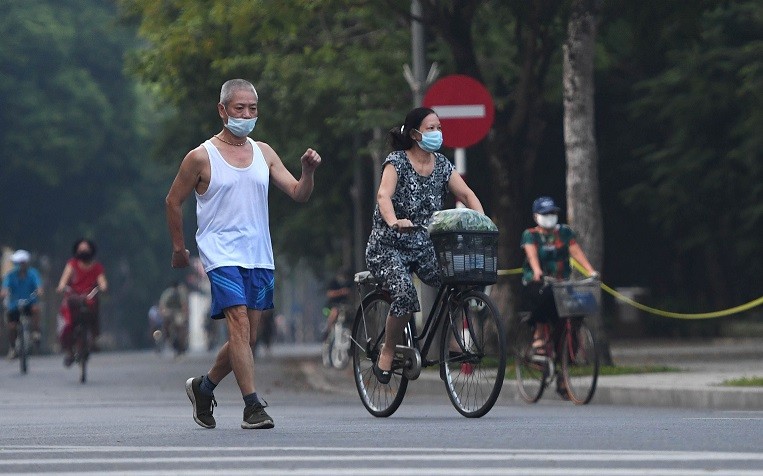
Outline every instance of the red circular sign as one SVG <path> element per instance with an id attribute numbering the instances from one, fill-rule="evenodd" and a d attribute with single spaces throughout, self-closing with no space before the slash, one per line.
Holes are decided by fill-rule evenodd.
<path id="1" fill-rule="evenodd" d="M 489 91 L 478 81 L 466 75 L 449 75 L 437 81 L 428 89 L 423 101 L 423 105 L 433 109 L 438 115 L 442 124 L 443 141 L 446 146 L 453 148 L 464 148 L 476 144 L 486 136 L 492 125 L 494 117 L 494 105 Z"/>

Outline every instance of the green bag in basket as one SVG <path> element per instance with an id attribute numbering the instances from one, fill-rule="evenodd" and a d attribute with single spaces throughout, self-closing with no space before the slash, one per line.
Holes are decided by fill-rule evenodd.
<path id="1" fill-rule="evenodd" d="M 430 234 L 437 233 L 459 231 L 474 231 L 497 232 L 498 230 L 496 226 L 489 217 L 477 211 L 466 208 L 458 208 L 454 209 L 447 209 L 434 212 L 428 228 Z"/>

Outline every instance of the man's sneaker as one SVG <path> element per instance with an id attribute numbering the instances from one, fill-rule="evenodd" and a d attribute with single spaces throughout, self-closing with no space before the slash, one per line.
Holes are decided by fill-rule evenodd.
<path id="1" fill-rule="evenodd" d="M 266 413 L 262 404 L 258 403 L 253 405 L 245 407 L 243 415 L 243 421 L 240 428 L 247 429 L 269 429 L 275 427 L 272 418 Z M 267 406 L 266 402 L 265 406 Z"/>
<path id="2" fill-rule="evenodd" d="M 193 406 L 193 417 L 195 422 L 199 425 L 205 428 L 215 428 L 216 424 L 213 414 L 213 408 L 218 405 L 213 396 L 204 395 L 200 390 L 200 385 L 204 376 L 186 380 L 186 392 Z"/>

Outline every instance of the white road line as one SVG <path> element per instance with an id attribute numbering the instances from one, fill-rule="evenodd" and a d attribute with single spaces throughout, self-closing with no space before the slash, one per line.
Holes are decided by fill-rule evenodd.
<path id="1" fill-rule="evenodd" d="M 743 420 L 751 420 L 758 421 L 763 420 L 763 417 L 691 417 L 687 420 L 730 420 L 734 421 Z"/>
<path id="2" fill-rule="evenodd" d="M 470 468 L 467 472 L 462 468 L 383 468 L 368 469 L 364 468 L 315 468 L 293 469 L 261 468 L 233 469 L 226 468 L 218 471 L 228 475 L 237 476 L 241 475 L 304 476 L 399 476 L 427 474 L 433 476 L 462 476 L 466 473 L 476 476 L 525 476 L 531 474 L 541 474 L 551 476 L 694 476 L 701 475 L 724 476 L 760 476 L 763 471 L 738 469 L 730 470 L 696 469 L 623 468 L 574 468 L 544 467 L 535 465 L 533 466 L 506 468 Z M 213 468 L 201 470 L 152 470 L 140 471 L 106 470 L 67 472 L 56 471 L 52 472 L 39 472 L 9 473 L 27 476 L 36 475 L 80 476 L 86 474 L 146 476 L 150 475 L 165 476 L 175 475 L 192 476 L 208 476 Z"/>
<path id="3" fill-rule="evenodd" d="M 443 105 L 433 106 L 432 108 L 441 119 L 459 119 L 482 118 L 486 116 L 486 110 L 485 105 L 479 104 L 475 104 L 473 105 Z"/>
<path id="4" fill-rule="evenodd" d="M 207 463 L 211 465 L 226 463 L 263 463 L 267 462 L 282 463 L 287 462 L 300 463 L 389 461 L 390 453 L 379 453 L 351 455 L 332 454 L 316 455 L 266 454 L 252 455 L 251 448 L 246 455 L 236 456 L 154 456 L 142 455 L 138 457 L 87 457 L 39 458 L 12 459 L 0 461 L 0 468 L 5 467 L 29 465 L 39 466 L 44 465 L 132 464 L 137 465 L 147 464 Z M 556 454 L 552 451 L 545 454 L 531 453 L 500 454 L 463 452 L 459 454 L 396 454 L 393 459 L 397 462 L 407 461 L 462 462 L 470 459 L 482 461 L 526 461 L 566 463 L 573 462 L 681 462 L 700 461 L 704 462 L 719 461 L 763 461 L 763 454 L 747 453 L 715 453 L 671 454 L 647 453 L 634 455 L 630 454 Z"/>
<path id="5" fill-rule="evenodd" d="M 231 452 L 262 453 L 271 454 L 275 452 L 318 452 L 323 454 L 330 453 L 363 453 L 365 458 L 367 453 L 420 454 L 433 457 L 446 454 L 469 455 L 491 454 L 541 456 L 547 456 L 551 453 L 567 460 L 570 456 L 590 455 L 600 455 L 605 458 L 628 457 L 651 457 L 657 454 L 670 458 L 727 459 L 763 459 L 763 454 L 748 452 L 702 451 L 665 451 L 631 450 L 540 449 L 482 448 L 395 447 L 330 447 L 308 446 L 266 447 L 214 447 L 180 446 L 157 447 L 153 446 L 106 446 L 102 445 L 92 446 L 56 445 L 0 445 L 0 454 L 23 453 L 113 453 L 147 452 L 162 453 L 188 452 L 192 453 L 207 452 L 212 453 Z"/>

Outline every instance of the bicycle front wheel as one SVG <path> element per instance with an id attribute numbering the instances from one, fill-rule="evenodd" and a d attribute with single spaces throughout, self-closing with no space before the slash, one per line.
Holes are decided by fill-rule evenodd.
<path id="1" fill-rule="evenodd" d="M 532 347 L 534 339 L 534 325 L 526 321 L 518 324 L 518 333 L 514 345 L 514 350 L 515 368 L 518 392 L 521 398 L 528 403 L 536 403 L 542 396 L 546 387 L 548 372 L 549 372 L 548 359 L 546 356 L 538 356 Z"/>
<path id="2" fill-rule="evenodd" d="M 440 350 L 443 374 L 448 395 L 452 403 L 458 412 L 467 417 L 480 417 L 486 414 L 494 405 L 499 395 L 505 375 L 506 357 L 506 343 L 505 336 L 497 308 L 487 295 L 478 291 L 470 291 L 460 295 L 455 305 L 449 304 L 449 309 L 445 320 Z"/>
<path id="3" fill-rule="evenodd" d="M 594 394 L 596 387 L 599 370 L 599 360 L 598 351 L 594 337 L 590 329 L 582 321 L 578 323 L 570 322 L 570 326 L 565 331 L 563 336 L 564 340 L 562 352 L 562 373 L 570 400 L 574 403 L 579 405 L 586 404 L 590 401 Z"/>
<path id="4" fill-rule="evenodd" d="M 402 373 L 400 369 L 393 368 L 392 377 L 388 384 L 383 384 L 378 381 L 373 372 L 373 366 L 379 358 L 381 346 L 384 341 L 386 320 L 389 313 L 391 298 L 387 292 L 376 292 L 364 298 L 357 312 L 352 331 L 351 350 L 355 384 L 361 400 L 368 412 L 377 417 L 387 417 L 393 414 L 401 404 L 407 388 L 408 380 Z M 409 330 L 406 334 L 407 345 L 412 345 Z"/>
<path id="5" fill-rule="evenodd" d="M 26 326 L 23 319 L 19 321 L 18 332 L 18 347 L 17 352 L 20 365 L 20 371 L 22 374 L 26 374 L 28 370 L 28 365 L 29 343 L 30 337 Z"/>
<path id="6" fill-rule="evenodd" d="M 349 363 L 350 357 L 349 353 L 351 340 L 350 330 L 342 326 L 338 326 L 338 329 L 335 334 L 331 351 L 331 365 L 338 370 L 342 370 L 346 368 Z"/>

